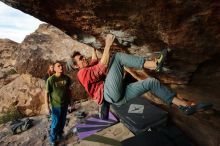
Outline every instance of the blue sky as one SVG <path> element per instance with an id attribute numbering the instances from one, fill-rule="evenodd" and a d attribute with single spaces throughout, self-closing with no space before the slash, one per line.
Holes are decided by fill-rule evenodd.
<path id="1" fill-rule="evenodd" d="M 1 2 L 0 3 L 0 39 L 7 38 L 20 43 L 21 42 L 22 42 L 26 35 L 27 35 L 33 32 L 38 28 L 39 24 L 44 23 L 39 20 L 29 15 L 22 12 L 21 11 L 8 6 L 5 4 Z"/>

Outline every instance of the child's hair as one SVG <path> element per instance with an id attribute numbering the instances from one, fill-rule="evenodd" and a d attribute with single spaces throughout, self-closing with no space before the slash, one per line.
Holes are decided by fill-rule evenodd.
<path id="1" fill-rule="evenodd" d="M 53 65 L 55 68 L 55 66 L 58 62 L 63 68 L 63 73 L 65 73 L 66 69 L 64 66 L 64 62 L 60 61 L 55 61 Z M 55 74 L 55 71 L 54 72 Z"/>
<path id="2" fill-rule="evenodd" d="M 52 64 L 51 62 L 48 66 L 47 73 L 50 77 L 51 76 L 54 74 L 54 71 L 52 71 L 51 72 L 50 67 L 55 65 L 53 63 Z"/>
<path id="3" fill-rule="evenodd" d="M 56 66 L 54 65 L 58 63 L 62 65 L 63 65 L 61 61 L 55 61 L 53 64 L 53 66 Z"/>

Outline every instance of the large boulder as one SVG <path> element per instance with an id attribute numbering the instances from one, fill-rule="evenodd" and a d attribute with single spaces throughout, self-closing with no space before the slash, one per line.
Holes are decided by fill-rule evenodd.
<path id="1" fill-rule="evenodd" d="M 0 39 L 0 62 L 1 62 L 0 66 L 1 68 L 5 68 L 11 66 L 13 66 L 15 61 L 16 55 L 15 57 L 15 53 L 19 46 L 19 44 L 11 40 L 7 39 Z"/>
<path id="2" fill-rule="evenodd" d="M 45 84 L 43 80 L 36 78 L 35 78 L 28 74 L 22 74 L 14 80 L 1 88 L 0 91 L 0 98 L 1 102 L 0 109 L 0 113 L 3 114 L 8 113 L 6 112 L 10 110 L 10 107 L 17 107 L 18 110 L 24 115 L 28 116 L 41 114 L 45 113 L 44 100 L 45 90 L 44 92 L 45 86 Z"/>
<path id="3" fill-rule="evenodd" d="M 15 42 L 8 39 L 0 39 L 0 88 L 14 80 L 18 75 L 15 69 L 15 65 L 17 54 L 16 55 L 18 48 L 19 50 L 19 44 Z"/>
<path id="4" fill-rule="evenodd" d="M 18 73 L 28 73 L 36 77 L 42 78 L 46 73 L 48 66 L 48 64 L 53 62 L 58 61 L 66 62 L 70 57 L 73 51 L 82 50 L 83 50 L 82 53 L 87 56 L 91 56 L 91 55 L 90 51 L 91 47 L 73 40 L 73 39 L 60 30 L 53 26 L 48 24 L 41 24 L 37 30 L 33 33 L 25 37 L 24 41 L 20 44 L 20 47 L 17 53 L 18 53 L 16 60 L 15 66 Z"/>
<path id="5" fill-rule="evenodd" d="M 8 39 L 0 39 L 0 79 L 6 76 L 11 73 L 14 69 L 15 62 L 17 55 L 16 53 L 19 47 L 19 44 L 15 42 Z"/>

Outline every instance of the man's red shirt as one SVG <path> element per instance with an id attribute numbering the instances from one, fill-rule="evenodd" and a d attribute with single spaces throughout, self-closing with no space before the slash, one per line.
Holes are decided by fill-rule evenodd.
<path id="1" fill-rule="evenodd" d="M 104 86 L 104 81 L 106 74 L 107 69 L 107 65 L 105 65 L 100 62 L 97 61 L 99 60 L 91 60 L 89 67 L 84 68 L 80 69 L 78 73 L 77 72 L 77 76 L 79 80 L 84 87 L 87 92 L 91 98 L 97 102 L 98 104 L 102 104 L 103 100 Z"/>

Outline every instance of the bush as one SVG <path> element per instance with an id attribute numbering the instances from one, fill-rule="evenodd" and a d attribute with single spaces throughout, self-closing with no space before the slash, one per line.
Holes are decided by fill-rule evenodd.
<path id="1" fill-rule="evenodd" d="M 22 118 L 23 116 L 19 111 L 17 107 L 9 107 L 9 110 L 6 112 L 2 114 L 4 115 L 0 116 L 0 124 L 2 124 L 7 123 L 7 122 L 16 120 Z"/>

